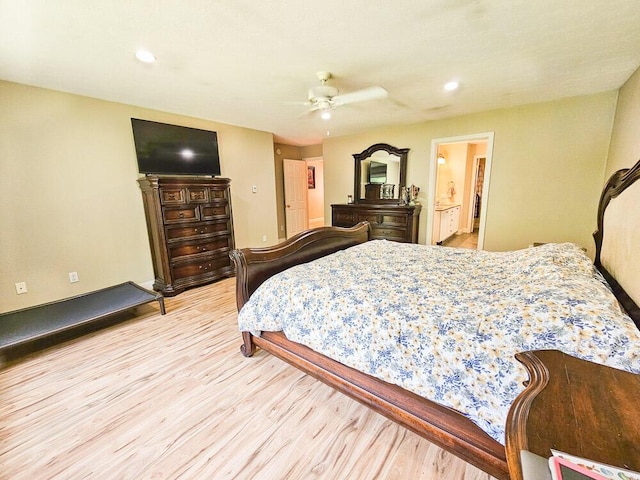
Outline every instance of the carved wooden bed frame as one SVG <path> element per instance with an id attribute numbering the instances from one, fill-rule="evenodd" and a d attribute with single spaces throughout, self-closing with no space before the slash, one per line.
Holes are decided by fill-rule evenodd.
<path id="1" fill-rule="evenodd" d="M 258 347 L 276 356 L 360 402 L 372 409 L 499 479 L 510 479 L 506 448 L 492 438 L 466 417 L 453 410 L 334 361 L 304 346 L 288 340 L 282 332 L 263 332 L 261 337 L 255 337 L 248 332 L 242 332 L 244 344 L 240 347 L 243 354 L 250 358 Z M 366 221 L 351 228 L 324 227 L 303 232 L 274 247 L 234 250 L 231 255 L 236 267 L 237 282 L 236 287 L 238 312 L 259 285 L 268 278 L 292 266 L 309 261 L 369 240 L 371 228 Z M 607 280 L 616 296 L 638 326 L 640 323 L 640 309 L 601 263 L 604 212 L 610 202 L 640 177 L 640 161 L 633 168 L 620 170 L 613 175 L 604 188 L 598 210 L 598 228 L 594 234 L 596 246 L 595 265 Z M 534 390 L 533 381 L 515 402 L 526 402 L 530 390 Z M 517 358 L 525 364 L 531 373 L 533 367 L 527 364 L 529 357 L 520 354 Z M 509 442 L 510 429 L 517 427 L 507 423 L 507 446 Z"/>

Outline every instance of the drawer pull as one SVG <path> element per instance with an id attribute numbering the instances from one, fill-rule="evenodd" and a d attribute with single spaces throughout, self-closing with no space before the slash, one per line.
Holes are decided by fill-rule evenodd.
<path id="1" fill-rule="evenodd" d="M 180 218 L 183 218 L 184 217 L 184 213 L 182 212 L 180 212 L 179 215 Z"/>

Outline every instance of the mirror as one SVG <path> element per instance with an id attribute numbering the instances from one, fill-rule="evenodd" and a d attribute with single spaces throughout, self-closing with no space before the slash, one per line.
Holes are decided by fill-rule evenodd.
<path id="1" fill-rule="evenodd" d="M 354 198 L 356 203 L 388 203 L 399 204 L 400 195 L 402 188 L 405 184 L 407 158 L 409 149 L 399 149 L 387 144 L 381 143 L 370 146 L 361 153 L 353 154 L 355 160 L 354 189 Z"/>

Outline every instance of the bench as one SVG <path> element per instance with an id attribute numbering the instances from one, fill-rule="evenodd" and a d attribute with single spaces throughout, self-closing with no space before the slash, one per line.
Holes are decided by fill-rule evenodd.
<path id="1" fill-rule="evenodd" d="M 165 315 L 164 297 L 159 293 L 145 289 L 132 282 L 127 282 L 113 286 L 65 299 L 23 309 L 0 314 L 0 353 L 44 339 L 51 338 L 62 333 L 85 328 L 81 331 L 93 331 L 100 327 L 100 321 L 114 315 L 153 301 L 159 301 L 161 314 Z"/>

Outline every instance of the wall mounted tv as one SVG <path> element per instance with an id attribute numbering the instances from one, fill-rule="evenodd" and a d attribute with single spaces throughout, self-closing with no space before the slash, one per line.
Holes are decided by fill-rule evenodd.
<path id="1" fill-rule="evenodd" d="M 139 172 L 145 174 L 172 175 L 198 175 L 217 176 L 221 175 L 217 136 L 216 132 L 131 118 L 132 127 Z"/>

